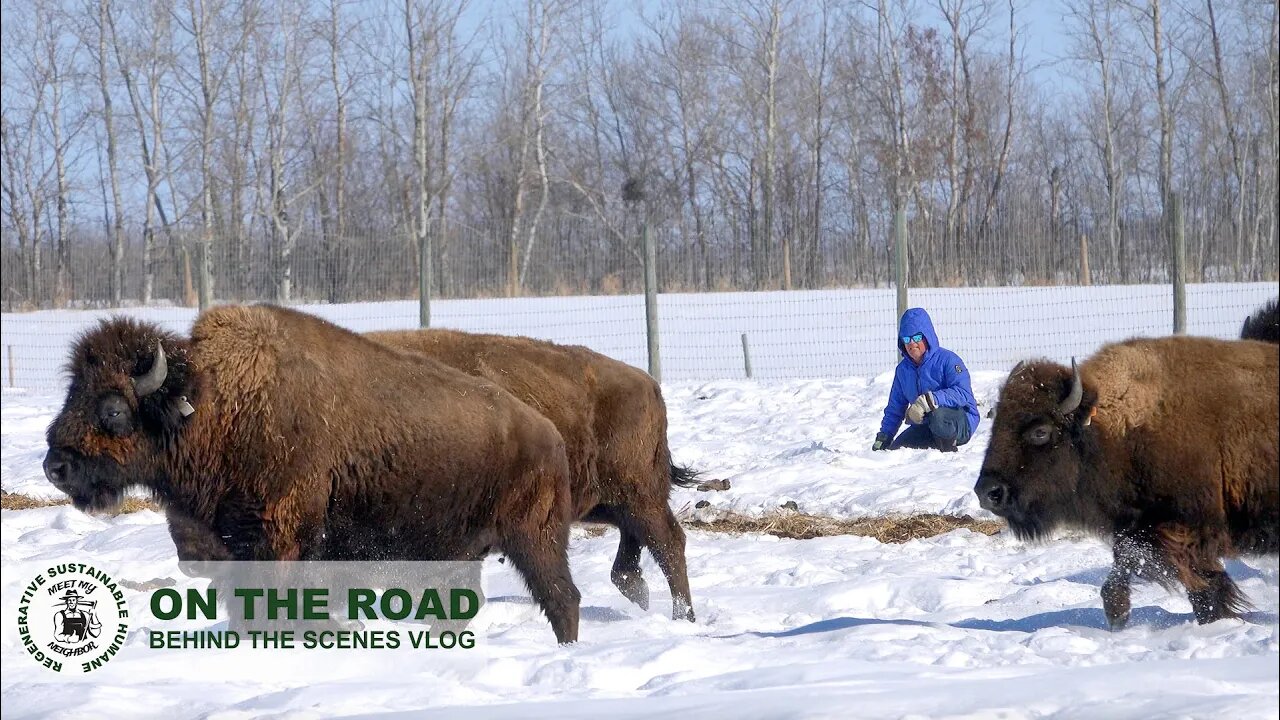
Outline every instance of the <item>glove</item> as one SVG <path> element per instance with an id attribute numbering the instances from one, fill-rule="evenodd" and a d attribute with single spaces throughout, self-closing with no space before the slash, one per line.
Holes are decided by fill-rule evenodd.
<path id="1" fill-rule="evenodd" d="M 932 392 L 925 392 L 917 397 L 907 408 L 906 413 L 906 418 L 907 422 L 914 425 L 918 425 L 923 423 L 926 415 L 936 409 L 937 405 Z"/>
<path id="2" fill-rule="evenodd" d="M 876 434 L 876 437 L 871 450 L 875 451 L 888 450 L 892 440 L 890 436 L 882 432 Z"/>

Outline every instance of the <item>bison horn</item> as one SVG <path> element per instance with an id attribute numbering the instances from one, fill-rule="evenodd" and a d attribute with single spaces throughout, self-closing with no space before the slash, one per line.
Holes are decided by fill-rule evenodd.
<path id="1" fill-rule="evenodd" d="M 133 377 L 132 379 L 136 396 L 140 397 L 148 395 L 159 389 L 163 384 L 167 376 L 167 363 L 164 351 L 160 342 L 158 340 L 155 359 L 151 368 L 144 375 Z"/>
<path id="2" fill-rule="evenodd" d="M 1064 415 L 1075 411 L 1079 406 L 1081 402 L 1083 394 L 1083 388 L 1081 376 L 1077 367 L 1075 358 L 1073 356 L 1072 361 L 1072 366 L 1073 376 L 1071 389 L 1066 398 L 1062 401 L 1058 407 L 1059 412 Z"/>

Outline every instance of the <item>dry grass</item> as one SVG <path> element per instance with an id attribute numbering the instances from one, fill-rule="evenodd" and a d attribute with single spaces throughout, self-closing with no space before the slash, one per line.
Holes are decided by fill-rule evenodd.
<path id="1" fill-rule="evenodd" d="M 977 520 L 968 516 L 925 514 L 838 519 L 789 511 L 780 511 L 759 517 L 754 517 L 729 513 L 710 519 L 702 519 L 686 516 L 681 518 L 682 525 L 692 529 L 729 534 L 762 533 L 784 538 L 803 539 L 841 535 L 871 537 L 883 543 L 902 543 L 910 540 L 931 537 L 963 528 L 991 536 L 1005 527 L 1002 522 L 987 520 Z M 7 510 L 22 510 L 70 504 L 66 498 L 54 499 L 37 498 L 4 491 L 0 496 L 0 508 Z M 157 511 L 162 510 L 153 500 L 130 497 L 108 514 L 119 515 L 146 509 Z M 588 537 L 596 537 L 612 529 L 606 525 L 590 523 L 582 525 L 582 532 Z"/>
<path id="2" fill-rule="evenodd" d="M 925 514 L 838 519 L 795 512 L 776 512 L 760 517 L 726 514 L 707 520 L 684 517 L 683 524 L 689 528 L 730 534 L 761 533 L 792 539 L 806 539 L 839 535 L 850 535 L 871 537 L 883 543 L 902 543 L 916 539 L 931 537 L 963 528 L 991 536 L 1005 527 L 1003 523 L 990 520 L 977 520 L 968 516 L 956 516 Z"/>
<path id="3" fill-rule="evenodd" d="M 36 498 L 20 494 L 5 491 L 0 494 L 0 509 L 9 510 L 21 510 L 66 505 L 71 504 L 68 498 Z M 143 510 L 161 511 L 159 505 L 148 499 L 128 497 L 117 507 L 106 514 L 113 515 L 127 514 Z"/>

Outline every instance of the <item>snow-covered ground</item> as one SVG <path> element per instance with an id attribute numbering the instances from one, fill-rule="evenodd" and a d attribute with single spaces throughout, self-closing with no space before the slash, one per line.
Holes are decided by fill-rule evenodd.
<path id="1" fill-rule="evenodd" d="M 1097 592 L 1110 564 L 1110 549 L 1093 539 L 1068 537 L 1040 546 L 963 531 L 894 546 L 858 536 L 795 540 L 689 531 L 687 553 L 698 623 L 672 621 L 662 575 L 647 555 L 643 567 L 654 597 L 647 613 L 625 601 L 608 580 L 618 535 L 575 531 L 570 562 L 583 598 L 580 643 L 561 648 L 510 568 L 492 558 L 484 564 L 485 606 L 472 624 L 480 642 L 470 651 L 151 650 L 136 628 L 119 656 L 83 677 L 64 677 L 32 662 L 17 638 L 15 607 L 30 569 L 73 560 L 162 578 L 177 568 L 163 516 L 150 512 L 93 518 L 66 506 L 2 513 L 0 650 L 3 717 L 310 718 L 328 717 L 594 718 L 1275 718 L 1280 697 L 1280 572 L 1275 558 L 1232 560 L 1227 567 L 1257 608 L 1246 619 L 1196 626 L 1185 597 L 1148 584 L 1136 584 L 1132 624 L 1120 633 L 1106 630 Z M 759 514 L 794 499 L 801 511 L 838 516 L 918 512 L 982 514 L 971 491 L 991 429 L 985 420 L 972 442 L 951 456 L 923 450 L 871 453 L 890 379 L 885 374 L 829 380 L 736 380 L 666 383 L 674 458 L 733 484 L 724 492 L 676 491 L 671 502 L 679 510 L 706 499 L 717 509 Z M 43 430 L 61 405 L 61 395 L 6 391 L 1 406 L 0 472 L 5 490 L 56 497 L 42 476 Z M 998 390 L 1001 372 L 974 372 L 975 393 L 989 404 Z"/>

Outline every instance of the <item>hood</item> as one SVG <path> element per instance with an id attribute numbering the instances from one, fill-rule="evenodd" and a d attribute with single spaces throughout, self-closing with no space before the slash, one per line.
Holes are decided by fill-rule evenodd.
<path id="1" fill-rule="evenodd" d="M 908 358 L 900 337 L 913 335 L 918 332 L 923 333 L 928 345 L 926 356 L 936 348 L 940 346 L 931 319 L 926 311 L 922 308 L 910 308 L 901 316 L 898 333 L 895 342 L 902 357 Z"/>

